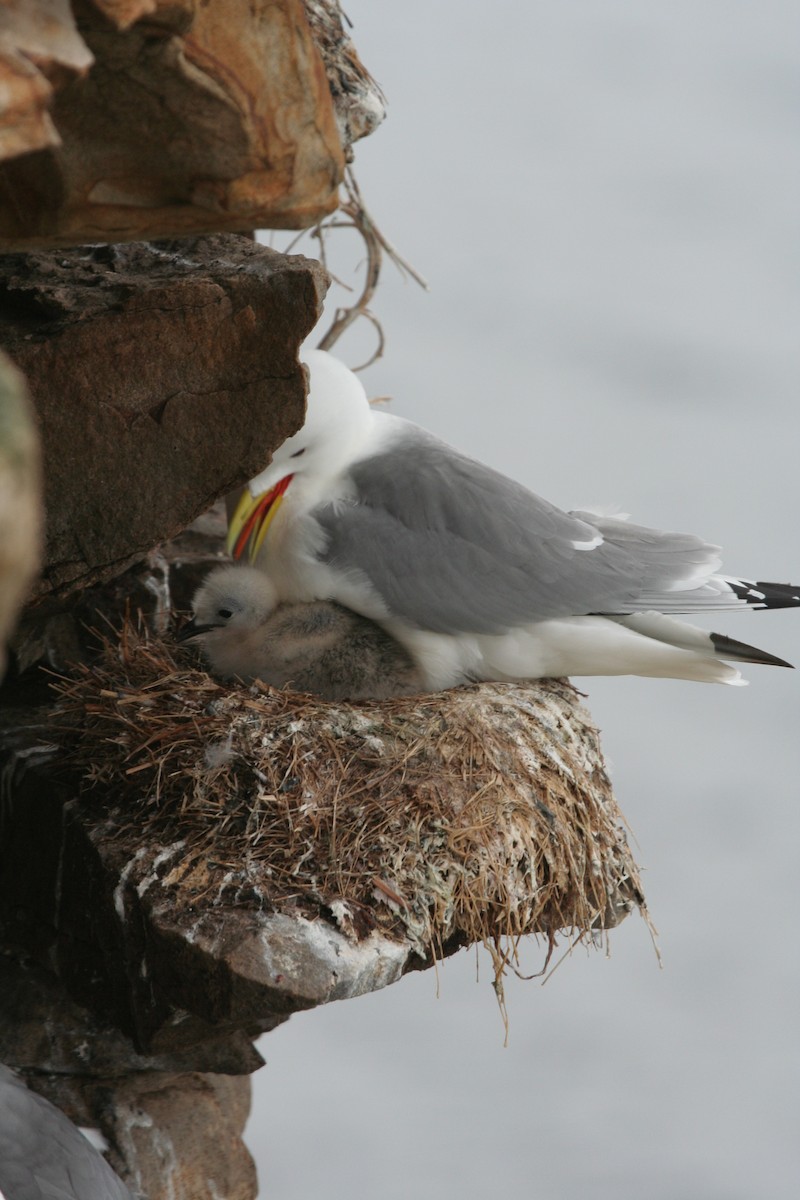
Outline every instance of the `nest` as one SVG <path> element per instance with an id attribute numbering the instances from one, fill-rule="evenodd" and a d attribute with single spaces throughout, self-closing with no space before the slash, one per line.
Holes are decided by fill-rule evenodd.
<path id="1" fill-rule="evenodd" d="M 306 694 L 220 684 L 164 643 L 126 626 L 119 643 L 106 641 L 101 661 L 58 684 L 57 718 L 72 767 L 83 779 L 83 804 L 98 805 L 111 835 L 157 849 L 181 839 L 181 854 L 161 871 L 161 887 L 173 890 L 177 904 L 255 905 L 262 909 L 325 917 L 356 941 L 377 927 L 388 936 L 406 940 L 426 963 L 463 944 L 482 943 L 492 951 L 498 981 L 524 934 L 543 934 L 551 950 L 559 932 L 576 939 L 615 924 L 633 908 L 644 904 L 639 878 L 604 767 L 596 730 L 569 683 L 480 684 L 438 694 L 354 705 L 324 702 Z"/>

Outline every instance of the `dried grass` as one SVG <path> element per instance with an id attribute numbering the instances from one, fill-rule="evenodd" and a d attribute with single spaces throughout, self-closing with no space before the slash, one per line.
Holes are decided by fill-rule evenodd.
<path id="1" fill-rule="evenodd" d="M 556 680 L 527 685 L 483 684 L 440 694 L 355 705 L 326 703 L 302 694 L 219 684 L 165 644 L 127 626 L 119 642 L 107 640 L 101 662 L 58 684 L 57 719 L 71 766 L 92 789 L 86 798 L 105 822 L 111 810 L 116 833 L 127 846 L 150 846 L 140 869 L 152 871 L 158 849 L 181 839 L 180 862 L 166 862 L 160 880 L 180 904 L 254 904 L 267 909 L 321 913 L 355 939 L 378 926 L 390 936 L 406 938 L 426 963 L 460 944 L 483 943 L 491 950 L 498 985 L 505 967 L 515 964 L 518 939 L 529 933 L 543 934 L 551 948 L 562 931 L 574 939 L 613 925 L 644 899 L 603 763 L 596 731 L 570 685 Z"/>

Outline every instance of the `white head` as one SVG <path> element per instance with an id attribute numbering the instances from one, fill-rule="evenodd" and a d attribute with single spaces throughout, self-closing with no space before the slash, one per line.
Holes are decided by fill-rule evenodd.
<path id="1" fill-rule="evenodd" d="M 277 606 L 277 592 L 271 581 L 264 572 L 248 566 L 226 565 L 213 570 L 197 591 L 193 599 L 194 619 L 181 636 L 187 638 L 202 636 L 213 637 L 216 630 L 236 629 L 243 632 L 252 630 L 263 624 Z"/>
<path id="2" fill-rule="evenodd" d="M 339 360 L 323 350 L 305 351 L 305 362 L 309 372 L 309 389 L 306 418 L 302 428 L 278 447 L 269 466 L 249 484 L 250 490 L 254 496 L 268 491 L 287 475 L 327 477 L 337 474 L 350 461 L 370 430 L 372 414 L 364 388 L 357 376 Z"/>

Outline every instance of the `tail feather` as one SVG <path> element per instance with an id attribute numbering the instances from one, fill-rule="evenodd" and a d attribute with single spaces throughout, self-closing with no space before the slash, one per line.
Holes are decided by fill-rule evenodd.
<path id="1" fill-rule="evenodd" d="M 720 634 L 711 633 L 710 638 L 714 648 L 714 653 L 722 658 L 737 661 L 779 666 L 792 669 L 793 665 L 789 662 L 760 649 Z"/>
<path id="2" fill-rule="evenodd" d="M 620 617 L 608 618 L 650 638 L 696 653 L 717 658 L 792 668 L 791 663 L 760 649 L 722 634 L 712 633 L 660 612 L 647 612 Z"/>

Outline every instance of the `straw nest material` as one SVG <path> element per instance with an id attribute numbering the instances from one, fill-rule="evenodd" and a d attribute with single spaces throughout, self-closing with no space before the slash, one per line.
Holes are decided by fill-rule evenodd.
<path id="1" fill-rule="evenodd" d="M 83 803 L 98 804 L 106 828 L 110 809 L 118 837 L 156 847 L 182 840 L 183 849 L 160 882 L 175 892 L 175 903 L 239 905 L 327 918 L 355 941 L 374 929 L 407 942 L 426 963 L 460 944 L 482 943 L 491 949 L 498 974 L 512 957 L 522 934 L 542 934 L 552 946 L 562 930 L 574 938 L 612 925 L 645 902 L 604 766 L 596 730 L 572 687 L 563 681 L 465 686 L 444 693 L 355 705 L 327 703 L 305 694 L 220 684 L 167 644 L 127 627 L 118 643 L 106 642 L 102 661 L 59 684 L 58 717 L 73 766 L 92 789 Z"/>

